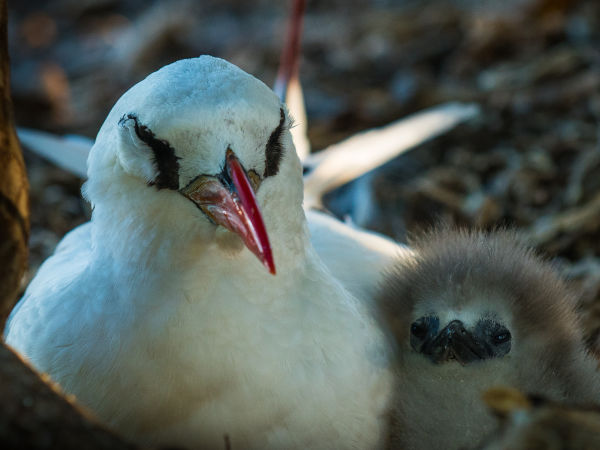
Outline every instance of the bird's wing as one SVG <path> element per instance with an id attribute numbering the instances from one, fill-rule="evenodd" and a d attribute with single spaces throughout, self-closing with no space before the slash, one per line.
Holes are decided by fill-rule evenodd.
<path id="1" fill-rule="evenodd" d="M 60 167 L 78 176 L 83 178 L 87 177 L 87 160 L 90 150 L 94 143 L 93 140 L 81 136 L 71 135 L 63 137 L 37 130 L 18 127 L 17 133 L 22 145 L 31 150 Z"/>
<path id="2" fill-rule="evenodd" d="M 450 130 L 459 124 L 478 115 L 480 108 L 476 105 L 450 102 L 424 110 L 380 128 L 368 130 L 357 134 L 343 141 L 311 155 L 303 163 L 308 171 L 304 178 L 305 207 L 320 207 L 322 195 L 384 164 L 402 153 Z"/>
<path id="3" fill-rule="evenodd" d="M 29 323 L 26 317 L 33 317 L 52 307 L 49 303 L 55 294 L 63 292 L 65 287 L 71 285 L 73 280 L 84 270 L 89 260 L 91 245 L 91 225 L 89 222 L 76 228 L 67 234 L 58 245 L 53 255 L 43 263 L 21 299 L 11 313 L 7 322 L 4 333 L 6 339 L 9 344 L 12 342 L 21 345 L 23 340 L 32 335 L 29 329 Z M 25 309 L 28 311 L 17 321 L 12 320 Z"/>
<path id="4" fill-rule="evenodd" d="M 373 293 L 386 273 L 386 268 L 398 257 L 411 258 L 412 251 L 407 247 L 377 233 L 368 231 L 343 223 L 335 218 L 315 210 L 308 210 L 306 213 L 313 246 L 321 259 L 336 278 L 353 294 L 359 298 L 371 298 Z"/>
<path id="5" fill-rule="evenodd" d="M 327 192 L 364 174 L 404 152 L 448 130 L 478 114 L 478 106 L 471 104 L 450 103 L 428 109 L 379 129 L 367 131 L 356 135 L 323 151 L 309 156 L 304 164 L 313 167 L 304 180 L 304 202 L 313 246 L 325 264 L 333 274 L 347 289 L 360 298 L 371 298 L 395 258 L 412 256 L 412 251 L 379 234 L 345 224 L 334 218 L 311 209 L 321 206 L 322 196 Z M 368 186 L 356 186 L 361 194 L 369 195 Z"/>

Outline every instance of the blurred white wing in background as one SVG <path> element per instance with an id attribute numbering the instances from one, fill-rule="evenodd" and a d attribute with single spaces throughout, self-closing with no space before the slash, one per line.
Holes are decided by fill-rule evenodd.
<path id="1" fill-rule="evenodd" d="M 304 162 L 309 171 L 304 178 L 305 207 L 319 207 L 324 194 L 351 181 L 391 160 L 401 154 L 425 142 L 450 130 L 459 124 L 474 117 L 480 112 L 476 105 L 451 102 L 430 108 L 394 122 L 381 128 L 364 131 L 314 154 L 310 154 Z"/>
<path id="2" fill-rule="evenodd" d="M 37 130 L 27 128 L 19 127 L 17 133 L 23 147 L 30 150 L 69 172 L 82 178 L 87 178 L 87 158 L 94 141 L 86 137 L 75 135 L 58 136 L 53 134 Z"/>

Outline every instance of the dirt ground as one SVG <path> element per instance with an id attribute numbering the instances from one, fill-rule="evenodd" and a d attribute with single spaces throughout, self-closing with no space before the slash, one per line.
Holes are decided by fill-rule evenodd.
<path id="1" fill-rule="evenodd" d="M 349 215 L 361 224 L 404 241 L 411 233 L 440 221 L 487 228 L 506 226 L 519 228 L 541 252 L 554 259 L 580 295 L 586 336 L 595 345 L 600 328 L 600 3 L 596 0 L 510 0 L 501 2 L 457 0 L 399 1 L 309 0 L 305 23 L 301 68 L 312 147 L 317 150 L 365 128 L 379 126 L 425 107 L 452 100 L 475 102 L 482 107 L 482 116 L 400 157 L 370 175 L 367 181 L 373 192 L 367 216 L 357 217 L 356 206 L 347 201 L 351 186 L 328 195 L 328 207 L 340 217 Z M 288 3 L 276 1 L 194 1 L 33 0 L 9 3 L 9 34 L 14 102 L 18 124 L 59 133 L 73 133 L 93 137 L 115 100 L 135 82 L 168 62 L 205 53 L 224 57 L 272 86 L 283 39 Z M 30 278 L 65 233 L 89 218 L 90 208 L 80 197 L 81 180 L 26 152 L 31 188 L 32 217 Z"/>

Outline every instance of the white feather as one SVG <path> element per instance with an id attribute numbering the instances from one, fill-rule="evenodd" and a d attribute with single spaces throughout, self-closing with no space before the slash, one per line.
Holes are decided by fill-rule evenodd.
<path id="1" fill-rule="evenodd" d="M 62 168 L 82 178 L 86 176 L 87 170 L 87 166 L 86 162 L 90 150 L 93 145 L 93 141 L 79 136 L 71 138 L 69 136 L 63 137 L 58 137 L 53 134 L 27 128 L 19 127 L 17 133 L 22 145 L 31 150 Z"/>

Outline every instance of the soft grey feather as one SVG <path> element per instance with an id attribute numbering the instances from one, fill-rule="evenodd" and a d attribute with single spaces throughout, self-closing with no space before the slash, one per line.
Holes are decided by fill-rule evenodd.
<path id="1" fill-rule="evenodd" d="M 396 341 L 398 386 L 393 415 L 394 432 L 390 442 L 392 448 L 415 449 L 443 449 L 473 447 L 490 432 L 495 422 L 481 400 L 481 394 L 489 388 L 500 385 L 507 385 L 554 400 L 581 403 L 597 402 L 600 397 L 600 383 L 597 371 L 597 361 L 590 356 L 583 343 L 573 297 L 553 266 L 521 243 L 515 234 L 503 231 L 490 233 L 444 229 L 426 234 L 411 244 L 414 254 L 408 258 L 400 258 L 391 266 L 378 298 L 382 321 Z M 437 364 L 416 345 L 411 326 L 423 316 L 438 318 L 440 331 L 451 320 L 463 320 L 466 328 L 485 319 L 501 324 L 510 330 L 510 350 L 505 355 L 460 363 L 452 357 Z"/>

